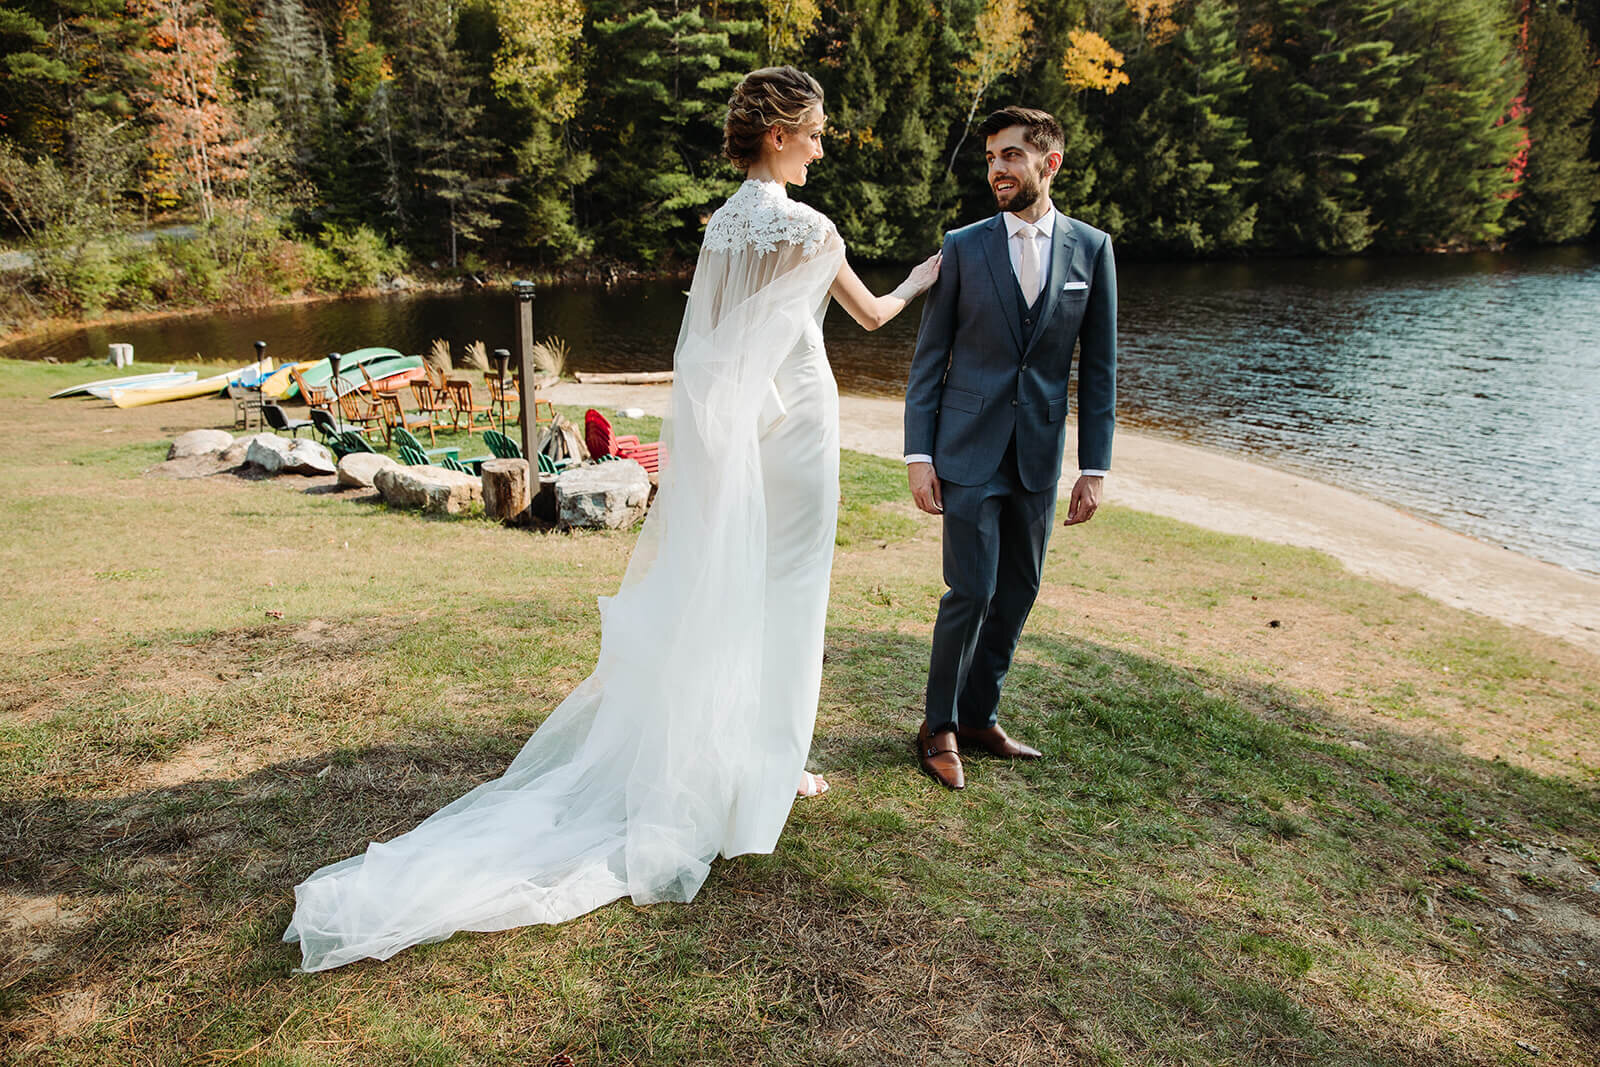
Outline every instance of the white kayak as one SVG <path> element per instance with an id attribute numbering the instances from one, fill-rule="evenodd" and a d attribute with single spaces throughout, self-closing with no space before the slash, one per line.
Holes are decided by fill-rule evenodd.
<path id="1" fill-rule="evenodd" d="M 192 371 L 149 376 L 149 380 L 130 385 L 119 382 L 115 386 L 107 385 L 97 385 L 88 387 L 87 391 L 89 395 L 103 399 L 110 399 L 113 390 L 158 388 L 191 382 L 198 378 L 198 373 Z"/>
<path id="2" fill-rule="evenodd" d="M 94 381 L 66 388 L 49 395 L 51 399 L 90 394 L 92 390 L 99 388 L 117 388 L 138 387 L 158 379 L 164 379 L 175 373 L 175 368 L 170 366 L 167 371 L 104 379 Z"/>
<path id="3" fill-rule="evenodd" d="M 259 376 L 271 372 L 274 366 L 272 358 L 268 357 L 260 361 L 208 378 L 193 380 L 179 384 L 127 389 L 121 388 L 111 390 L 110 399 L 120 409 L 165 402 L 220 394 L 232 383 L 248 376 Z"/>

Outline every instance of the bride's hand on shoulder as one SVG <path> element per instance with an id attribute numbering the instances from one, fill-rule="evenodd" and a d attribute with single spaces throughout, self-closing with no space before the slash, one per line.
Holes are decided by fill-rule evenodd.
<path id="1" fill-rule="evenodd" d="M 914 293 L 919 294 L 931 287 L 938 275 L 942 258 L 942 250 L 932 255 L 912 269 L 906 280 L 906 285 L 914 288 Z"/>

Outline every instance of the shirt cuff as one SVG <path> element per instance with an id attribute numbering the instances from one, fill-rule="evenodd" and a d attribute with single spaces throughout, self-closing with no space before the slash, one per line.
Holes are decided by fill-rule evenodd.
<path id="1" fill-rule="evenodd" d="M 1109 473 L 1105 470 L 1089 469 L 1084 469 L 1080 470 L 1080 476 L 1104 477 Z"/>
<path id="2" fill-rule="evenodd" d="M 903 461 L 908 465 L 920 462 L 932 465 L 934 459 L 931 455 L 917 453 L 913 454 L 906 454 Z"/>

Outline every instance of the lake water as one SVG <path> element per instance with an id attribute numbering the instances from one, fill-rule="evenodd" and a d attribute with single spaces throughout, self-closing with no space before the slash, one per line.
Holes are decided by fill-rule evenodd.
<path id="1" fill-rule="evenodd" d="M 1568 567 L 1600 574 L 1600 249 L 1562 249 L 1528 253 L 1369 259 L 1255 261 L 1235 264 L 1121 263 L 1120 415 L 1126 424 L 1266 460 L 1371 494 L 1448 526 Z M 132 342 L 141 365 L 194 358 L 247 360 L 258 336 L 280 360 L 380 344 L 421 353 L 434 337 L 511 347 L 515 332 L 514 298 L 498 291 L 453 295 L 401 296 L 172 319 L 139 325 L 88 329 L 0 350 L 12 358 L 103 359 L 110 341 Z M 685 281 L 543 288 L 536 302 L 536 334 L 563 336 L 580 371 L 670 369 Z M 864 333 L 834 307 L 826 329 L 830 353 L 842 390 L 892 396 L 902 389 L 916 329 L 916 309 L 875 334 Z M 900 275 L 868 272 L 870 284 L 886 291 Z"/>

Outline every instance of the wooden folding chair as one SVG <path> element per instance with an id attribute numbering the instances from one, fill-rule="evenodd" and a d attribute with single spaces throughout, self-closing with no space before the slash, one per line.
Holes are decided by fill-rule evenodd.
<path id="1" fill-rule="evenodd" d="M 369 435 L 374 426 L 381 432 L 386 443 L 389 437 L 386 424 L 382 420 L 381 412 L 376 405 L 365 403 L 356 391 L 351 391 L 339 397 L 338 402 L 345 422 L 356 425 L 362 435 Z"/>
<path id="2" fill-rule="evenodd" d="M 397 429 L 409 432 L 425 429 L 430 433 L 430 445 L 436 445 L 435 425 L 431 417 L 425 413 L 407 414 L 404 410 L 398 394 L 384 391 L 378 397 L 381 416 L 386 427 L 386 436 L 393 436 L 390 432 Z"/>
<path id="3" fill-rule="evenodd" d="M 517 418 L 516 413 L 520 398 L 518 391 L 509 383 L 505 382 L 493 374 L 484 376 L 490 397 L 489 406 L 493 412 L 505 411 L 505 421 Z"/>
<path id="4" fill-rule="evenodd" d="M 453 410 L 452 429 L 459 430 L 464 418 L 469 435 L 474 427 L 477 416 L 481 414 L 492 427 L 491 409 L 487 406 L 476 405 L 473 397 L 471 383 L 464 379 L 450 379 L 447 383 Z"/>
<path id="5" fill-rule="evenodd" d="M 428 380 L 413 380 L 409 384 L 418 412 L 424 413 L 432 420 L 442 423 L 442 415 L 450 409 L 449 399 L 447 391 L 435 386 L 432 381 L 432 373 L 430 367 Z"/>
<path id="6" fill-rule="evenodd" d="M 308 385 L 297 368 L 291 367 L 290 374 L 297 387 L 299 393 L 309 409 L 331 412 L 332 403 L 326 390 L 320 387 L 315 387 Z"/>

